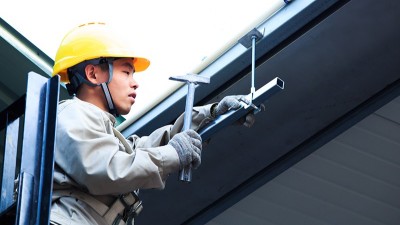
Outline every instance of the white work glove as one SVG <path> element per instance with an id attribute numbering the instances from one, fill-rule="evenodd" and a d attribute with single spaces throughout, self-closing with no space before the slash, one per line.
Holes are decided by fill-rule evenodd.
<path id="1" fill-rule="evenodd" d="M 177 151 L 180 161 L 180 167 L 181 169 L 191 164 L 192 164 L 193 168 L 195 169 L 199 167 L 201 163 L 201 159 L 202 141 L 201 137 L 196 131 L 192 130 L 188 130 L 180 133 L 175 134 L 169 142 L 170 145 Z"/>
<path id="2" fill-rule="evenodd" d="M 242 102 L 241 104 L 240 101 L 244 101 L 245 103 L 249 103 L 249 102 L 245 97 L 244 95 L 233 95 L 231 96 L 227 96 L 222 99 L 216 106 L 212 115 L 218 116 L 223 114 L 232 109 L 234 109 L 234 110 L 239 108 L 242 106 Z"/>
<path id="3" fill-rule="evenodd" d="M 240 102 L 244 102 L 246 104 L 250 104 L 250 101 L 244 96 L 246 95 L 233 95 L 231 96 L 227 96 L 222 99 L 217 105 L 211 108 L 212 111 L 211 114 L 214 117 L 216 117 L 223 114 L 232 109 L 235 110 L 241 107 L 243 103 Z M 254 123 L 255 121 L 255 117 L 253 113 L 248 113 L 248 114 L 238 120 L 238 123 L 243 125 L 247 127 L 251 127 Z"/>

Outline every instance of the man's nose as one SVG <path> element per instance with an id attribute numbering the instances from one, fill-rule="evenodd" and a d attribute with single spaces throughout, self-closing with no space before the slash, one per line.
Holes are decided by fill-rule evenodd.
<path id="1" fill-rule="evenodd" d="M 133 77 L 132 75 L 131 82 L 131 87 L 134 87 L 132 88 L 136 89 L 140 86 L 139 85 L 138 83 Z"/>

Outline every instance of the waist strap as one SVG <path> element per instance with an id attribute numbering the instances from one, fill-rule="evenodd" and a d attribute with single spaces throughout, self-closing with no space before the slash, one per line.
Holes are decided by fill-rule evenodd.
<path id="1" fill-rule="evenodd" d="M 101 216 L 105 219 L 108 224 L 113 225 L 128 225 L 132 224 L 133 218 L 139 214 L 143 208 L 142 203 L 138 196 L 136 192 L 132 192 L 127 194 L 121 195 L 116 199 L 110 207 L 98 200 L 92 196 L 84 192 L 77 190 L 53 190 L 52 200 L 54 201 L 62 197 L 67 196 L 76 198 L 86 203 L 92 208 Z"/>

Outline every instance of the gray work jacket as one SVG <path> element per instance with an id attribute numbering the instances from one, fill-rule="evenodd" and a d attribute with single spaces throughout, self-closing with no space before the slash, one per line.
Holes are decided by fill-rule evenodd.
<path id="1" fill-rule="evenodd" d="M 51 213 L 51 222 L 57 224 L 107 224 L 102 216 L 86 202 L 85 196 L 78 198 L 71 196 L 57 196 L 58 190 L 77 191 L 87 194 L 107 206 L 111 205 L 118 195 L 131 192 L 137 189 L 147 189 L 152 188 L 163 189 L 167 178 L 170 174 L 179 170 L 179 158 L 175 149 L 167 144 L 173 135 L 181 131 L 183 124 L 182 114 L 173 125 L 167 125 L 156 130 L 148 136 L 140 137 L 133 135 L 127 138 L 125 145 L 115 136 L 114 132 L 118 132 L 114 127 L 115 119 L 112 115 L 91 104 L 74 97 L 75 98 L 61 102 L 58 108 L 55 161 L 53 191 L 56 197 L 52 204 Z M 192 129 L 197 130 L 212 120 L 210 113 L 210 105 L 195 107 L 193 111 Z M 127 150 L 126 143 L 132 148 Z"/>

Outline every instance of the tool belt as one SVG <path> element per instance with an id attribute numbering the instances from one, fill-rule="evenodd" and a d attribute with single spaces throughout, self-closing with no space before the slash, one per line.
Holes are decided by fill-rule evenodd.
<path id="1" fill-rule="evenodd" d="M 133 219 L 142 211 L 143 207 L 142 202 L 138 196 L 138 191 L 131 192 L 120 196 L 109 206 L 106 205 L 87 193 L 77 190 L 53 190 L 52 200 L 54 201 L 62 197 L 68 196 L 76 198 L 84 202 L 94 209 L 94 210 L 106 220 L 107 224 L 114 225 L 133 225 Z"/>

